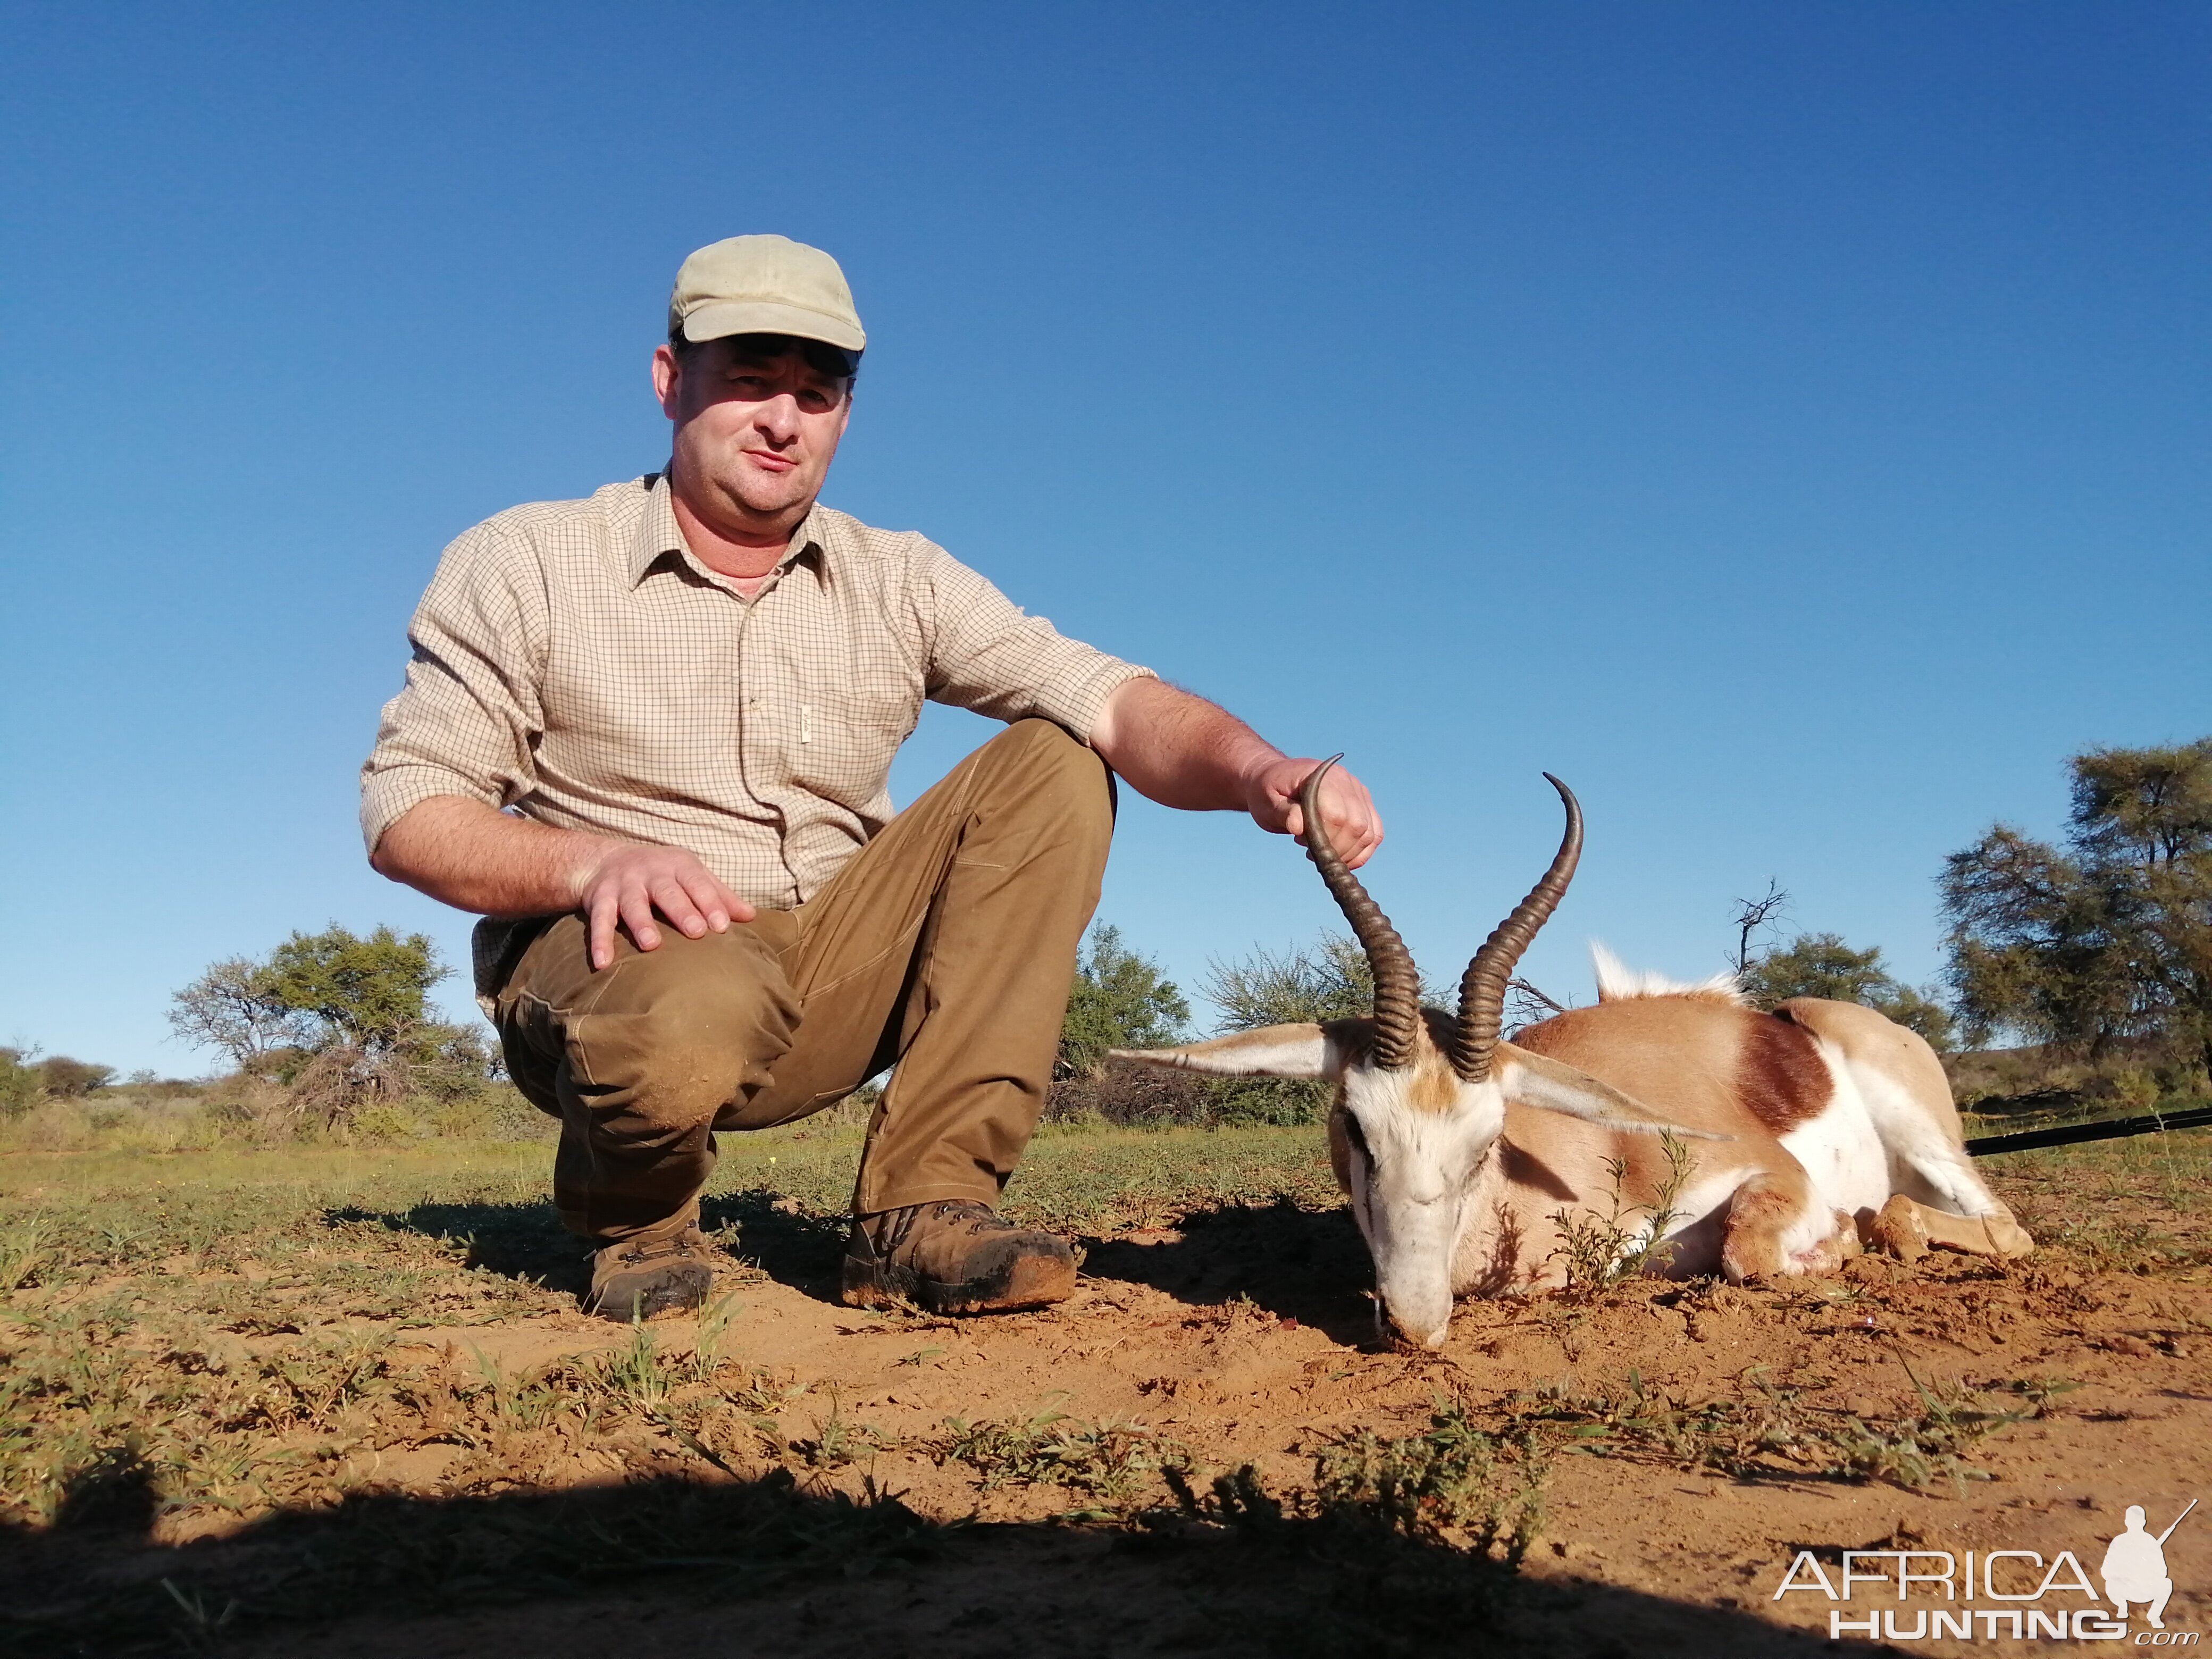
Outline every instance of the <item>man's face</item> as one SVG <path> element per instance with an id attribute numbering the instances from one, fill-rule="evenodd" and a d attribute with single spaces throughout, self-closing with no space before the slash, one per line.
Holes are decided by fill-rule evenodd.
<path id="1" fill-rule="evenodd" d="M 784 532 L 797 524 L 819 492 L 849 416 L 848 383 L 844 377 L 823 374 L 794 349 L 764 357 L 738 337 L 706 342 L 692 349 L 681 363 L 665 344 L 654 354 L 654 381 L 664 411 L 675 424 L 672 454 L 679 482 L 694 510 L 730 528 Z"/>

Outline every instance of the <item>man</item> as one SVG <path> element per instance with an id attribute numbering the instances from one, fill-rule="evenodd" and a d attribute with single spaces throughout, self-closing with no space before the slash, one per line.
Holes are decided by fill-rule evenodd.
<path id="1" fill-rule="evenodd" d="M 1004 1222 L 992 1209 L 1040 1114 L 1080 938 L 1096 903 L 1112 821 L 1110 770 L 1155 801 L 1189 810 L 1245 809 L 1267 830 L 1300 833 L 1295 793 L 1314 763 L 1285 756 L 1220 708 L 1054 631 L 919 535 L 876 531 L 817 501 L 848 417 L 864 335 L 841 269 L 825 252 L 775 236 L 751 235 L 702 247 L 682 264 L 652 374 L 674 438 L 666 469 L 579 500 L 512 508 L 451 544 L 410 627 L 414 657 L 363 771 L 363 831 L 378 871 L 485 919 L 475 936 L 476 984 L 521 1091 L 562 1123 L 553 1187 L 563 1222 L 597 1246 L 587 1307 L 619 1320 L 699 1305 L 712 1273 L 696 1218 L 719 1130 L 765 1128 L 822 1109 L 896 1061 L 862 1153 L 842 1285 L 846 1301 L 964 1312 L 1042 1305 L 1068 1295 L 1075 1273 L 1066 1242 Z M 904 812 L 890 816 L 887 769 L 927 696 L 1011 722 Z M 1334 842 L 1358 865 L 1382 835 L 1364 788 L 1336 772 L 1322 803 Z"/>
<path id="2" fill-rule="evenodd" d="M 2130 1602 L 2144 1603 L 2146 1620 L 2154 1629 L 2164 1630 L 2162 1614 L 2174 1589 L 2163 1557 L 2163 1545 L 2187 1511 L 2160 1535 L 2148 1534 L 2146 1510 L 2132 1504 L 2124 1510 L 2123 1532 L 2111 1539 L 2100 1571 L 2108 1597 L 2114 1604 L 2116 1619 L 2126 1620 Z"/>

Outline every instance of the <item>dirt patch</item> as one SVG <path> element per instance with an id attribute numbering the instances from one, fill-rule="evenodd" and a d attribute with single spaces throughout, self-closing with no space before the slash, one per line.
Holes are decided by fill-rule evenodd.
<path id="1" fill-rule="evenodd" d="M 1588 1298 L 1463 1304 L 1442 1353 L 1409 1356 L 1376 1346 L 1364 1249 L 1344 1211 L 1297 1200 L 1194 1203 L 1089 1235 L 1078 1296 L 1048 1311 L 964 1322 L 849 1310 L 833 1301 L 840 1229 L 833 1215 L 761 1188 L 723 1195 L 708 1213 L 734 1248 L 714 1317 L 625 1330 L 579 1316 L 565 1295 L 575 1255 L 532 1199 L 320 1208 L 300 1225 L 321 1262 L 161 1252 L 138 1278 L 120 1270 L 18 1295 L 9 1360 L 62 1388 L 25 1319 L 49 1332 L 167 1275 L 203 1310 L 191 1345 L 117 1315 L 81 1348 L 148 1420 L 194 1401 L 203 1439 L 131 1443 L 78 1469 L 55 1512 L 18 1527 L 0 1572 L 15 1650 L 46 1652 L 204 1651 L 322 1655 L 520 1651 L 574 1659 L 672 1640 L 711 1650 L 824 1651 L 860 1642 L 914 1654 L 1432 1651 L 1439 1640 L 1537 1653 L 1781 1653 L 1883 1604 L 1774 1590 L 1802 1552 L 1834 1583 L 1848 1551 L 1938 1553 L 2071 1552 L 2091 1579 L 2131 1504 L 2160 1528 L 2212 1482 L 2212 1295 L 2189 1193 L 2117 1173 L 2126 1200 L 2094 1210 L 2077 1170 L 2045 1161 L 2006 1185 L 2028 1213 L 2074 1207 L 2051 1249 L 2014 1265 L 1937 1254 L 1911 1267 L 1869 1257 L 1838 1279 L 1781 1291 L 1639 1280 Z M 2202 1630 L 2212 1588 L 2212 1521 L 2202 1509 L 2168 1540 L 2169 1630 Z M 368 1290 L 381 1273 L 420 1273 L 406 1306 L 447 1297 L 477 1316 L 405 1328 Z M 1984 1642 L 1911 1638 L 1920 1589 L 1893 1641 L 1906 1651 L 1981 1651 Z M 222 1485 L 224 1447 L 256 1448 L 252 1478 Z"/>

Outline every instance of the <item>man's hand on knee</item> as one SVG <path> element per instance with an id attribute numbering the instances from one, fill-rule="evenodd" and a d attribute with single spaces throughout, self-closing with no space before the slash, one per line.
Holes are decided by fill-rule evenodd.
<path id="1" fill-rule="evenodd" d="M 587 917 L 590 959 L 594 969 L 606 968 L 614 960 L 616 929 L 625 927 L 638 951 L 651 951 L 662 943 L 655 913 L 690 939 L 726 931 L 732 923 L 754 921 L 756 909 L 735 896 L 690 853 L 678 848 L 640 845 L 613 846 L 585 878 L 580 904 Z"/>

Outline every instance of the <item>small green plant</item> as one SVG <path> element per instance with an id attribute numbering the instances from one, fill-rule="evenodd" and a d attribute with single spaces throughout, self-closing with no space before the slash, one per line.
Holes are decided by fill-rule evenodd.
<path id="1" fill-rule="evenodd" d="M 2060 1377 L 2039 1376 L 2000 1380 L 1989 1385 L 2023 1396 L 2032 1403 L 2032 1415 L 2042 1416 L 2057 1396 L 2077 1390 L 2086 1385 L 2081 1382 Z"/>
<path id="2" fill-rule="evenodd" d="M 1976 1393 L 1960 1384 L 1931 1390 L 1899 1359 L 1920 1402 L 1921 1411 L 1870 1425 L 1852 1418 L 1833 1437 L 1838 1471 L 1862 1480 L 1884 1480 L 1910 1489 L 1930 1484 L 1939 1477 L 1948 1477 L 1956 1488 L 1970 1479 L 1988 1479 L 1985 1473 L 1966 1465 L 1962 1457 L 1982 1440 L 2033 1414 L 2030 1410 L 1987 1411 Z"/>
<path id="3" fill-rule="evenodd" d="M 1638 1370 L 1629 1371 L 1624 1388 L 1585 1396 L 1562 1384 L 1538 1394 L 1530 1416 L 1568 1426 L 1571 1437 L 1587 1449 L 1659 1459 L 1685 1468 L 1701 1468 L 1742 1480 L 1820 1474 L 1857 1482 L 1885 1481 L 1911 1491 L 1946 1477 L 1956 1484 L 1984 1476 L 1964 1461 L 1979 1442 L 2033 1413 L 2028 1410 L 1989 1410 L 1975 1391 L 1960 1387 L 1931 1391 L 1905 1368 L 1921 1408 L 1882 1419 L 1811 1405 L 1798 1389 L 1778 1386 L 1756 1366 L 1741 1377 L 1737 1398 L 1682 1401 L 1649 1386 Z"/>
<path id="4" fill-rule="evenodd" d="M 225 1631 L 240 1608 L 234 1598 L 227 1600 L 219 1613 L 211 1613 L 208 1598 L 203 1590 L 182 1590 L 168 1577 L 161 1577 L 159 1583 L 178 1609 L 182 1620 L 179 1634 L 190 1650 L 204 1652 L 215 1651 L 215 1640 Z"/>
<path id="5" fill-rule="evenodd" d="M 814 1437 L 789 1439 L 785 1445 L 787 1452 L 810 1470 L 826 1471 L 840 1468 L 880 1451 L 896 1449 L 902 1443 L 871 1425 L 853 1423 L 844 1417 L 839 1399 L 834 1389 L 830 1392 L 830 1411 L 826 1418 L 817 1419 Z"/>
<path id="6" fill-rule="evenodd" d="M 1425 1432 L 1401 1438 L 1383 1438 L 1365 1429 L 1332 1440 L 1316 1455 L 1315 1498 L 1321 1514 L 1369 1517 L 1411 1539 L 1463 1546 L 1481 1555 L 1494 1553 L 1510 1566 L 1517 1567 L 1540 1529 L 1550 1456 L 1544 1444 L 1529 1427 L 1500 1438 L 1469 1421 L 1463 1401 L 1439 1402 Z"/>
<path id="7" fill-rule="evenodd" d="M 40 1218 L 34 1215 L 0 1234 L 0 1295 L 9 1293 L 28 1284 L 37 1273 L 41 1255 L 42 1227 Z"/>
<path id="8" fill-rule="evenodd" d="M 802 1382 L 779 1384 L 767 1371 L 756 1368 L 748 1371 L 744 1382 L 734 1388 L 720 1386 L 723 1397 L 740 1412 L 769 1418 L 808 1392 L 811 1385 Z"/>
<path id="9" fill-rule="evenodd" d="M 956 1418 L 945 1419 L 947 1433 L 934 1449 L 938 1463 L 961 1462 L 978 1472 L 987 1491 L 1006 1484 L 1059 1486 L 1088 1494 L 1110 1508 L 1127 1506 L 1154 1474 L 1188 1468 L 1188 1454 L 1182 1445 L 1139 1422 L 1085 1422 L 1045 1408 L 1024 1421 L 969 1423 Z"/>
<path id="10" fill-rule="evenodd" d="M 712 1383 L 720 1363 L 720 1348 L 731 1322 L 744 1310 L 732 1291 L 711 1304 L 702 1313 L 695 1340 L 692 1369 L 693 1380 L 702 1383 Z"/>
<path id="11" fill-rule="evenodd" d="M 657 1338 L 651 1328 L 641 1322 L 633 1322 L 629 1346 L 609 1356 L 605 1362 L 606 1381 L 617 1394 L 648 1413 L 659 1407 L 667 1396 L 669 1383 L 659 1351 Z"/>
<path id="12" fill-rule="evenodd" d="M 1566 1281 L 1561 1293 L 1571 1300 L 1588 1301 L 1612 1285 L 1647 1273 L 1663 1272 L 1674 1255 L 1674 1244 L 1665 1237 L 1669 1227 L 1685 1217 L 1674 1207 L 1694 1172 L 1694 1155 L 1680 1138 L 1668 1130 L 1659 1138 L 1668 1169 L 1649 1203 L 1628 1203 L 1624 1192 L 1629 1163 L 1624 1156 L 1605 1159 L 1608 1184 L 1606 1210 L 1556 1211 L 1551 1217 L 1563 1241 L 1553 1255 L 1564 1262 Z"/>

